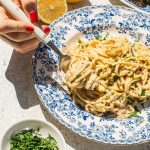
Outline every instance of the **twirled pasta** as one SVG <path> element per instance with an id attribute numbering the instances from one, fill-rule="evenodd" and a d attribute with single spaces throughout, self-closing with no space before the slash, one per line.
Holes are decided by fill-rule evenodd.
<path id="1" fill-rule="evenodd" d="M 71 62 L 69 66 L 68 70 L 65 76 L 65 81 L 71 92 L 73 97 L 73 101 L 78 104 L 84 107 L 86 111 L 90 112 L 98 116 L 102 116 L 107 112 L 114 114 L 118 117 L 122 118 L 126 118 L 135 112 L 134 106 L 138 103 L 143 102 L 150 97 L 150 49 L 146 46 L 140 42 L 130 43 L 126 37 L 109 37 L 108 39 L 102 40 L 95 39 L 91 41 L 80 40 L 79 43 L 72 48 L 68 51 L 68 55 L 71 56 Z"/>

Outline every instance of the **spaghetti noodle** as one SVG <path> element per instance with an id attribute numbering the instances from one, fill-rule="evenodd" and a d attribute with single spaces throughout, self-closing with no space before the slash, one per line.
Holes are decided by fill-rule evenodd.
<path id="1" fill-rule="evenodd" d="M 96 39 L 89 41 L 79 40 L 77 44 L 72 48 L 68 51 L 68 55 L 71 56 L 71 62 L 69 66 L 68 70 L 65 76 L 65 80 L 66 84 L 69 88 L 72 94 L 73 100 L 75 103 L 79 104 L 84 107 L 86 111 L 90 112 L 98 116 L 102 116 L 106 113 L 110 113 L 120 118 L 126 118 L 135 112 L 135 106 L 139 103 L 143 102 L 150 97 L 150 48 L 140 42 L 130 43 L 126 37 L 110 37 L 107 39 L 102 40 Z"/>

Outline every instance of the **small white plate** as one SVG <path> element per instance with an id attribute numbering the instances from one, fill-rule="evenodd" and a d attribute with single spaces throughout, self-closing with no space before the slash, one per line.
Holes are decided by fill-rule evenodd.
<path id="1" fill-rule="evenodd" d="M 3 137 L 1 145 L 1 150 L 10 150 L 10 140 L 11 136 L 12 136 L 18 133 L 22 130 L 27 129 L 35 129 L 39 128 L 40 130 L 40 132 L 39 132 L 43 137 L 47 137 L 50 134 L 57 142 L 59 149 L 60 150 L 66 150 L 66 144 L 62 134 L 60 132 L 55 126 L 50 123 L 44 121 L 38 120 L 23 120 L 25 121 L 21 121 L 15 124 L 9 128 Z"/>

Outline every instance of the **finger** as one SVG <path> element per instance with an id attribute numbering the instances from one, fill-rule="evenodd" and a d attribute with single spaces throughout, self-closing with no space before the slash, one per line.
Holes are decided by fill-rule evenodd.
<path id="1" fill-rule="evenodd" d="M 12 40 L 5 38 L 7 37 L 1 36 L 0 37 L 1 39 L 12 46 L 15 50 L 21 52 L 21 53 L 25 53 L 34 49 L 38 46 L 39 42 L 40 41 L 36 38 L 34 38 L 34 39 L 22 42 L 18 42 L 10 41 Z"/>
<path id="2" fill-rule="evenodd" d="M 50 27 L 45 25 L 42 25 L 42 28 L 45 33 L 45 34 L 49 34 L 50 32 Z"/>
<path id="3" fill-rule="evenodd" d="M 12 33 L 8 33 L 4 34 L 4 36 L 11 40 L 15 42 L 21 42 L 35 38 L 35 36 L 31 33 L 23 33 L 19 32 L 21 33 L 18 32 L 14 33 L 16 32 Z"/>
<path id="4" fill-rule="evenodd" d="M 0 7 L 0 22 L 2 22 L 7 19 L 9 19 L 9 18 L 5 9 L 1 6 Z"/>
<path id="5" fill-rule="evenodd" d="M 20 8 L 22 8 L 20 0 L 11 0 Z"/>
<path id="6" fill-rule="evenodd" d="M 21 21 L 17 21 L 8 19 L 6 20 L 4 20 L 3 23 L 0 24 L 0 33 L 4 33 L 15 32 L 33 32 L 34 30 L 34 28 L 30 25 L 28 25 L 28 24 Z"/>
<path id="7" fill-rule="evenodd" d="M 1 5 L 0 7 L 0 23 L 1 21 L 4 22 L 2 21 L 8 19 L 17 20 L 10 14 L 9 13 L 9 12 L 5 10 Z"/>
<path id="8" fill-rule="evenodd" d="M 32 23 L 36 24 L 38 22 L 38 18 L 36 6 L 36 0 L 21 0 L 22 6 L 27 15 L 30 19 Z M 44 26 L 42 27 L 44 32 L 47 34 L 49 34 L 50 30 L 49 26 Z"/>
<path id="9" fill-rule="evenodd" d="M 27 15 L 30 19 L 32 23 L 37 23 L 38 22 L 38 18 L 36 6 L 36 0 L 20 0 L 22 5 L 22 7 Z"/>

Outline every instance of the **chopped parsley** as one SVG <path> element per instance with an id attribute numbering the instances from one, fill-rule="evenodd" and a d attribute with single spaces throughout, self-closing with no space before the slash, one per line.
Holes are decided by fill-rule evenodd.
<path id="1" fill-rule="evenodd" d="M 11 137 L 10 146 L 10 150 L 59 150 L 59 148 L 58 148 L 56 140 L 50 135 L 46 138 L 42 137 L 38 132 L 39 132 L 39 129 L 35 130 L 31 129 L 27 130 L 24 130 L 17 134 Z"/>
<path id="2" fill-rule="evenodd" d="M 131 49 L 132 56 L 134 57 L 135 56 L 133 50 Z"/>
<path id="3" fill-rule="evenodd" d="M 114 82 L 118 80 L 119 78 L 120 80 L 120 77 L 116 75 L 113 77 Z"/>
<path id="4" fill-rule="evenodd" d="M 95 37 L 96 40 L 98 40 L 102 41 L 107 39 L 109 35 L 108 31 L 107 33 L 106 31 L 105 35 L 101 35 L 100 37 L 100 35 Z"/>
<path id="5" fill-rule="evenodd" d="M 95 38 L 96 40 L 100 40 L 102 38 L 100 36 L 96 36 Z"/>
<path id="6" fill-rule="evenodd" d="M 146 94 L 144 89 L 143 88 L 140 96 L 145 96 Z"/>
<path id="7" fill-rule="evenodd" d="M 123 98 L 123 94 L 119 95 L 117 99 L 121 102 L 122 101 L 124 97 Z"/>
<path id="8" fill-rule="evenodd" d="M 140 114 L 141 112 L 137 106 L 134 106 L 135 111 L 139 112 Z"/>
<path id="9" fill-rule="evenodd" d="M 136 87 L 137 87 L 136 82 L 138 81 L 133 81 L 135 82 L 132 82 L 131 86 Z"/>
<path id="10" fill-rule="evenodd" d="M 142 105 L 149 100 L 147 99 L 149 98 L 145 98 L 141 103 Z M 144 107 L 144 106 L 143 105 L 143 107 Z"/>
<path id="11" fill-rule="evenodd" d="M 139 114 L 139 112 L 137 111 L 135 111 L 129 115 L 129 118 L 133 117 L 137 117 Z"/>
<path id="12" fill-rule="evenodd" d="M 81 41 L 78 37 L 78 43 L 81 43 Z"/>
<path id="13" fill-rule="evenodd" d="M 133 98 L 129 96 L 127 96 L 127 100 L 129 103 L 133 103 Z"/>
<path id="14" fill-rule="evenodd" d="M 109 34 L 107 31 L 106 34 L 104 37 L 103 36 L 101 40 L 106 40 L 108 38 Z"/>

